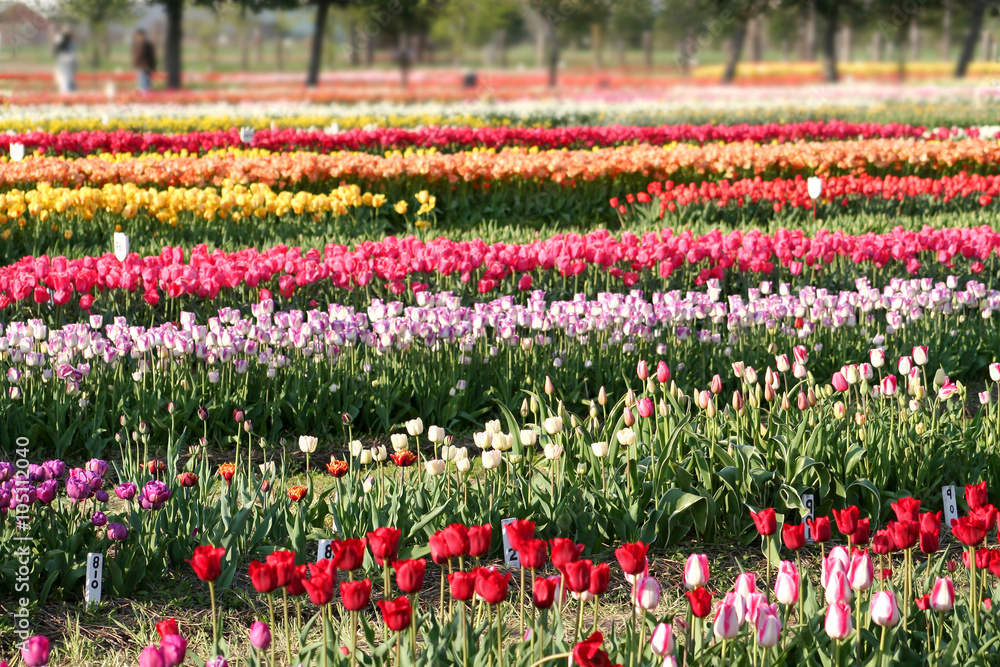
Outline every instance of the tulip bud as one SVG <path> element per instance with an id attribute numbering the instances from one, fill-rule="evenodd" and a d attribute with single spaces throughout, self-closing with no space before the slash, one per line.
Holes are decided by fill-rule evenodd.
<path id="1" fill-rule="evenodd" d="M 554 435 L 562 431 L 563 425 L 562 417 L 557 416 L 546 418 L 543 422 L 543 427 L 547 434 Z"/>
<path id="2" fill-rule="evenodd" d="M 871 620 L 877 625 L 881 627 L 890 627 L 896 625 L 900 619 L 900 613 L 897 600 L 895 593 L 889 590 L 883 590 L 875 593 L 872 597 L 870 605 L 870 612 Z"/>
<path id="3" fill-rule="evenodd" d="M 687 559 L 684 570 L 684 583 L 686 588 L 693 590 L 698 587 L 707 585 L 709 578 L 709 566 L 706 554 L 691 554 Z"/>
<path id="4" fill-rule="evenodd" d="M 672 624 L 668 623 L 661 623 L 656 626 L 653 632 L 650 640 L 651 648 L 654 654 L 658 656 L 665 656 L 673 653 L 675 645 Z"/>
<path id="5" fill-rule="evenodd" d="M 637 365 L 637 377 L 641 380 L 645 381 L 649 376 L 649 371 L 647 362 L 644 360 L 640 360 Z"/>
<path id="6" fill-rule="evenodd" d="M 634 603 L 637 608 L 648 611 L 655 609 L 659 603 L 661 590 L 658 581 L 652 577 L 647 576 L 639 578 L 635 584 Z"/>
<path id="7" fill-rule="evenodd" d="M 669 368 L 665 362 L 661 360 L 657 365 L 657 379 L 660 384 L 664 384 L 669 381 L 670 377 L 670 372 Z"/>
<path id="8" fill-rule="evenodd" d="M 844 403 L 838 400 L 833 406 L 833 410 L 834 416 L 838 419 L 844 419 L 846 415 L 846 407 Z"/>
<path id="9" fill-rule="evenodd" d="M 712 379 L 710 385 L 710 390 L 712 394 L 720 394 L 723 388 L 721 378 L 718 374 L 715 374 Z"/>
<path id="10" fill-rule="evenodd" d="M 635 419 L 629 407 L 626 407 L 624 411 L 623 420 L 626 426 L 631 426 L 635 423 Z"/>
<path id="11" fill-rule="evenodd" d="M 949 611 L 954 607 L 955 595 L 953 583 L 950 577 L 937 578 L 930 595 L 930 605 L 933 610 L 940 613 Z"/>
<path id="12" fill-rule="evenodd" d="M 527 418 L 530 413 L 528 400 L 526 397 L 522 402 L 520 413 L 523 418 Z"/>
<path id="13" fill-rule="evenodd" d="M 751 367 L 746 367 L 743 373 L 743 378 L 746 383 L 751 386 L 757 384 L 757 374 L 755 370 Z"/>
<path id="14" fill-rule="evenodd" d="M 787 354 L 783 354 L 776 357 L 775 360 L 777 370 L 782 373 L 787 372 L 791 367 L 790 361 Z"/>
<path id="15" fill-rule="evenodd" d="M 551 395 L 554 391 L 554 385 L 550 377 L 546 375 L 544 385 L 544 390 L 547 395 Z"/>
<path id="16" fill-rule="evenodd" d="M 668 406 L 664 398 L 660 398 L 658 405 L 658 410 L 661 417 L 666 417 L 668 414 Z"/>
<path id="17" fill-rule="evenodd" d="M 604 386 L 601 386 L 599 391 L 597 400 L 598 404 L 602 406 L 606 406 L 607 402 L 607 397 Z"/>

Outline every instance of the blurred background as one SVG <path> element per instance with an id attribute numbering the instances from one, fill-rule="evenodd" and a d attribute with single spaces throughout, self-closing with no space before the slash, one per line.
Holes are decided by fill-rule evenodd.
<path id="1" fill-rule="evenodd" d="M 480 98 L 508 99 L 585 91 L 650 95 L 675 84 L 796 84 L 827 81 L 943 81 L 970 76 L 995 76 L 1000 70 L 1000 21 L 994 0 L 399 0 L 229 0 L 28 0 L 0 3 L 0 99 L 20 104 L 59 100 L 89 102 L 115 98 L 138 86 L 137 69 L 151 70 L 151 95 L 170 100 L 182 89 L 209 101 L 309 99 L 315 101 L 458 99 L 473 93 Z M 143 30 L 149 43 L 145 64 L 137 49 L 136 30 Z"/>

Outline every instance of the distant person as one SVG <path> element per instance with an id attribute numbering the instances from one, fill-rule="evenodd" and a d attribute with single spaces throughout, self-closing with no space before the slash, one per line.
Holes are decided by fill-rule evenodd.
<path id="1" fill-rule="evenodd" d="M 148 92 L 151 88 L 151 78 L 156 69 L 156 58 L 154 46 L 147 36 L 144 30 L 140 29 L 135 32 L 133 43 L 133 67 L 136 71 L 138 87 L 141 92 Z"/>
<path id="2" fill-rule="evenodd" d="M 75 91 L 76 53 L 72 35 L 69 30 L 63 30 L 56 38 L 54 44 L 55 70 L 55 79 L 59 93 L 66 94 Z"/>

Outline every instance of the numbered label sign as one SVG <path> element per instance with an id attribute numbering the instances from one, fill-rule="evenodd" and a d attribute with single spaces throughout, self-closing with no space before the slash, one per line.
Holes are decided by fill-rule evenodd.
<path id="1" fill-rule="evenodd" d="M 124 261 L 130 250 L 130 243 L 129 236 L 122 232 L 115 232 L 113 241 L 114 245 L 114 251 L 116 258 L 120 261 Z"/>
<path id="2" fill-rule="evenodd" d="M 520 568 L 519 556 L 516 550 L 510 544 L 506 529 L 507 526 L 517 520 L 516 518 L 509 518 L 501 521 L 501 531 L 503 544 L 505 565 L 518 569 Z"/>
<path id="3" fill-rule="evenodd" d="M 102 581 L 104 554 L 100 553 L 89 553 L 87 557 L 87 567 L 85 595 L 85 600 L 86 604 L 99 603 L 102 597 Z"/>
<path id="4" fill-rule="evenodd" d="M 801 498 L 806 510 L 803 516 L 803 523 L 805 523 L 805 538 L 807 542 L 812 543 L 813 539 L 809 525 L 806 523 L 806 519 L 815 519 L 815 504 L 814 495 L 810 493 L 811 494 L 802 494 Z"/>
<path id="5" fill-rule="evenodd" d="M 952 520 L 958 518 L 958 510 L 956 492 L 954 485 L 947 485 L 942 487 L 943 508 L 944 520 L 944 524 L 950 531 Z"/>
<path id="6" fill-rule="evenodd" d="M 318 543 L 317 562 L 326 559 L 331 559 L 333 555 L 333 541 L 329 539 L 321 539 Z"/>

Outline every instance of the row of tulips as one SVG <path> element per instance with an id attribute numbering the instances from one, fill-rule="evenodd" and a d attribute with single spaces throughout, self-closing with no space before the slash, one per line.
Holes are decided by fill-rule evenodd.
<path id="1" fill-rule="evenodd" d="M 533 146 L 544 149 L 621 145 L 631 143 L 664 144 L 674 142 L 692 142 L 696 143 L 750 141 L 762 143 L 807 140 L 839 140 L 863 138 L 918 138 L 943 140 L 959 134 L 958 130 L 891 123 L 857 123 L 832 120 L 790 123 L 678 125 L 642 126 L 578 126 L 551 128 L 506 126 L 476 128 L 472 127 L 436 126 L 414 129 L 395 127 L 372 129 L 355 128 L 343 131 L 335 124 L 323 131 L 288 128 L 258 130 L 247 143 L 236 129 L 192 132 L 176 134 L 144 133 L 125 131 L 33 132 L 0 135 L 0 151 L 8 152 L 13 144 L 21 144 L 31 154 L 79 156 L 106 152 L 135 154 L 164 151 L 197 153 L 248 144 L 272 151 L 376 151 L 417 147 L 453 151 L 478 147 Z M 978 127 L 960 130 L 963 136 L 978 138 Z"/>
<path id="2" fill-rule="evenodd" d="M 0 194 L 0 225 L 15 223 L 22 226 L 31 218 L 43 223 L 58 222 L 61 216 L 78 217 L 88 221 L 99 215 L 116 216 L 120 227 L 138 215 L 148 215 L 165 224 L 175 225 L 179 222 L 229 220 L 260 224 L 264 219 L 289 215 L 305 215 L 318 219 L 329 215 L 335 217 L 347 215 L 353 208 L 381 209 L 387 202 L 386 195 L 363 192 L 357 185 L 342 185 L 329 193 L 315 194 L 308 192 L 273 191 L 269 186 L 255 183 L 248 185 L 225 184 L 219 188 L 141 188 L 133 184 L 106 184 L 102 187 L 50 187 L 42 183 L 35 189 L 24 191 L 15 189 Z M 435 199 L 423 190 L 415 200 L 414 213 L 424 215 L 434 210 Z M 402 215 L 408 211 L 410 204 L 403 199 L 389 207 Z M 0 237 L 10 236 L 10 230 L 4 230 Z"/>
<path id="3" fill-rule="evenodd" d="M 662 582 L 649 574 L 656 564 L 643 541 L 621 544 L 613 554 L 628 588 L 632 619 L 620 633 L 614 629 L 606 651 L 598 607 L 612 584 L 611 564 L 582 557 L 585 547 L 561 536 L 540 540 L 534 520 L 515 520 L 504 528 L 512 552 L 518 554 L 520 583 L 513 596 L 510 570 L 478 566 L 492 539 L 492 526 L 454 523 L 430 535 L 426 549 L 440 571 L 436 610 L 431 596 L 425 597 L 426 612 L 419 606 L 429 567 L 425 558 L 401 558 L 399 547 L 402 531 L 392 526 L 374 529 L 364 537 L 332 540 L 328 557 L 307 565 L 304 553 L 280 549 L 248 565 L 249 584 L 267 598 L 268 619 L 254 621 L 242 636 L 220 637 L 215 586 L 235 554 L 222 547 L 199 545 L 187 561 L 196 576 L 208 585 L 212 607 L 209 658 L 198 663 L 224 666 L 248 639 L 252 665 L 335 664 L 459 664 L 528 665 L 566 658 L 579 667 L 608 667 L 613 658 L 632 665 L 726 664 L 759 665 L 808 659 L 815 650 L 833 652 L 833 665 L 923 656 L 930 665 L 947 660 L 991 659 L 995 652 L 983 635 L 996 631 L 997 621 L 988 598 L 983 611 L 986 571 L 977 584 L 977 549 L 997 522 L 997 509 L 988 502 L 985 482 L 964 487 L 969 514 L 952 520 L 952 533 L 967 549 L 962 558 L 969 572 L 967 602 L 956 596 L 956 581 L 944 571 L 955 572 L 957 563 L 939 558 L 940 513 L 920 512 L 920 500 L 904 496 L 891 505 L 896 518 L 871 537 L 869 521 L 853 505 L 832 513 L 849 546 L 826 547 L 832 536 L 830 516 L 807 520 L 812 539 L 821 548 L 819 581 L 802 563 L 805 524 L 783 523 L 780 530 L 785 549 L 796 558 L 779 562 L 772 588 L 770 573 L 743 572 L 717 602 L 708 587 L 712 578 L 706 554 L 688 556 L 681 583 L 687 599 L 687 614 L 661 613 Z M 175 667 L 192 657 L 175 618 L 166 618 L 155 625 L 161 640 L 141 650 L 139 667 Z M 21 659 L 30 667 L 46 667 L 52 658 L 49 638 L 35 635 L 21 645 Z M 779 529 L 773 508 L 754 513 L 754 521 L 763 540 L 773 540 Z M 278 603 L 283 617 L 284 657 L 273 634 Z M 303 623 L 301 600 L 306 597 L 316 610 L 313 619 Z M 366 572 L 381 570 L 381 596 Z M 308 641 L 319 623 L 320 643 Z M 914 554 L 918 536 L 923 562 Z M 377 639 L 377 623 L 383 627 L 382 642 Z M 294 620 L 290 620 L 289 601 L 294 602 Z M 584 622 L 588 604 L 594 616 Z M 550 561 L 555 575 L 544 573 Z"/>
<path id="4" fill-rule="evenodd" d="M 646 191 L 610 199 L 610 205 L 621 215 L 626 215 L 643 205 L 657 200 L 659 217 L 687 206 L 713 204 L 721 208 L 728 206 L 741 207 L 759 204 L 770 205 L 776 213 L 786 207 L 810 209 L 817 207 L 817 201 L 846 207 L 856 201 L 886 200 L 895 203 L 924 198 L 946 203 L 968 199 L 981 207 L 989 206 L 1000 193 L 1000 179 L 992 175 L 969 174 L 961 171 L 958 175 L 937 177 L 850 175 L 824 178 L 817 190 L 810 191 L 808 180 L 799 176 L 789 179 L 762 180 L 758 178 L 716 182 L 678 183 L 671 181 L 650 183 Z"/>
<path id="5" fill-rule="evenodd" d="M 150 305 L 157 305 L 163 293 L 172 300 L 182 296 L 213 299 L 235 289 L 265 287 L 289 298 L 299 289 L 314 284 L 350 289 L 382 281 L 393 294 L 424 290 L 432 283 L 436 289 L 460 288 L 471 282 L 479 292 L 530 290 L 536 280 L 556 283 L 549 288 L 567 290 L 582 278 L 598 283 L 595 290 L 635 286 L 644 277 L 660 288 L 667 277 L 686 285 L 746 273 L 816 277 L 822 273 L 858 278 L 869 270 L 895 264 L 911 274 L 926 270 L 923 264 L 966 265 L 974 273 L 982 272 L 1000 249 L 1000 234 L 986 225 L 973 228 L 923 229 L 911 232 L 898 228 L 886 233 L 853 234 L 823 230 L 811 237 L 801 230 L 780 229 L 771 235 L 755 230 L 714 231 L 701 236 L 669 228 L 639 236 L 625 231 L 619 238 L 602 229 L 584 235 L 562 234 L 525 244 L 454 241 L 441 237 L 426 242 L 414 237 L 359 242 L 353 249 L 343 244 L 329 244 L 321 250 L 279 246 L 261 252 L 254 248 L 230 252 L 198 245 L 187 255 L 182 248 L 164 248 L 160 254 L 144 257 L 134 252 L 121 261 L 109 253 L 96 258 L 28 257 L 0 269 L 0 310 L 18 301 L 64 304 L 80 298 L 80 306 L 87 310 L 95 297 L 107 292 L 140 292 Z"/>
<path id="6" fill-rule="evenodd" d="M 107 183 L 131 183 L 144 186 L 202 187 L 222 184 L 227 178 L 237 183 L 257 182 L 279 187 L 336 183 L 343 179 L 373 184 L 396 181 L 435 184 L 471 183 L 481 187 L 503 188 L 528 183 L 553 183 L 569 188 L 595 181 L 602 183 L 626 177 L 699 181 L 709 178 L 771 177 L 820 174 L 887 173 L 936 177 L 967 171 L 989 171 L 1000 159 L 1000 146 L 995 141 L 970 138 L 962 141 L 882 139 L 757 144 L 751 141 L 706 144 L 630 145 L 579 150 L 522 148 L 476 149 L 447 154 L 429 150 L 388 151 L 385 156 L 359 152 L 271 152 L 260 149 L 214 151 L 202 156 L 176 156 L 113 154 L 75 158 L 32 156 L 4 165 L 0 186 L 7 188 L 44 182 L 65 186 L 84 184 L 99 187 Z"/>

